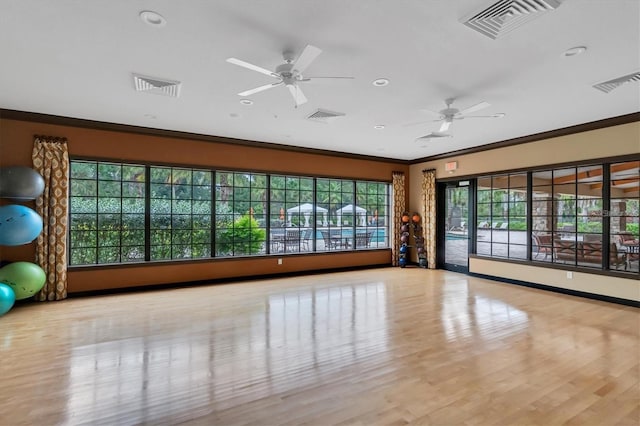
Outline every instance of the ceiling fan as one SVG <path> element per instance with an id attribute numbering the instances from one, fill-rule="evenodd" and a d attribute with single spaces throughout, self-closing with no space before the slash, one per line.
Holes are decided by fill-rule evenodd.
<path id="1" fill-rule="evenodd" d="M 484 101 L 462 110 L 451 107 L 455 99 L 453 98 L 445 99 L 446 108 L 437 112 L 426 110 L 425 111 L 434 114 L 439 115 L 438 119 L 432 121 L 443 122 L 438 130 L 416 139 L 427 139 L 434 138 L 451 137 L 450 133 L 446 133 L 449 129 L 454 120 L 460 120 L 466 118 L 501 118 L 505 116 L 504 112 L 491 115 L 482 116 L 478 115 L 466 115 L 481 110 L 490 106 L 490 104 Z M 419 123 L 413 123 L 409 125 L 426 123 L 424 121 Z"/>
<path id="2" fill-rule="evenodd" d="M 306 97 L 297 83 L 309 81 L 313 79 L 351 79 L 354 77 L 306 77 L 302 74 L 323 50 L 311 45 L 307 45 L 296 59 L 293 51 L 287 49 L 283 53 L 284 63 L 276 67 L 275 72 L 236 58 L 227 58 L 227 62 L 267 75 L 276 79 L 276 82 L 238 93 L 239 96 L 247 96 L 279 86 L 285 85 L 290 92 L 295 102 L 296 107 L 305 103 L 308 101 Z"/>

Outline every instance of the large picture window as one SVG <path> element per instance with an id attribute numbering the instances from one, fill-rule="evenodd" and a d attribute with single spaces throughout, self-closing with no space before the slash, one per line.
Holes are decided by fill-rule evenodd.
<path id="1" fill-rule="evenodd" d="M 611 164 L 588 164 L 579 166 L 537 170 L 526 173 L 509 174 L 480 177 L 477 181 L 477 231 L 476 254 L 481 256 L 509 258 L 566 265 L 590 269 L 603 269 L 638 275 L 639 271 L 639 199 L 640 161 L 631 161 Z M 526 229 L 527 219 L 527 200 L 530 200 L 530 230 Z M 531 189 L 526 183 L 530 175 Z"/>
<path id="2" fill-rule="evenodd" d="M 232 171 L 219 171 L 178 167 L 125 164 L 72 159 L 70 181 L 70 265 L 94 265 L 136 262 L 331 251 L 388 247 L 389 183 Z"/>

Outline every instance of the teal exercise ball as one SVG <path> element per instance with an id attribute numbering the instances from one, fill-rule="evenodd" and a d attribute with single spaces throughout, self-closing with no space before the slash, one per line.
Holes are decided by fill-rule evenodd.
<path id="1" fill-rule="evenodd" d="M 35 211 L 25 206 L 12 204 L 0 207 L 0 245 L 15 246 L 27 244 L 36 239 L 43 229 L 43 220 Z"/>
<path id="2" fill-rule="evenodd" d="M 29 262 L 13 262 L 0 269 L 0 282 L 10 286 L 15 294 L 15 300 L 21 300 L 31 297 L 41 290 L 46 280 L 46 275 L 40 266 Z"/>
<path id="3" fill-rule="evenodd" d="M 20 201 L 34 200 L 41 195 L 44 190 L 44 180 L 40 174 L 30 167 L 22 166 L 9 166 L 0 168 L 0 197 L 4 198 L 8 198 Z"/>
<path id="4" fill-rule="evenodd" d="M 0 283 L 0 316 L 1 316 L 8 312 L 12 308 L 14 304 L 16 299 L 15 294 L 11 287 L 5 284 Z"/>

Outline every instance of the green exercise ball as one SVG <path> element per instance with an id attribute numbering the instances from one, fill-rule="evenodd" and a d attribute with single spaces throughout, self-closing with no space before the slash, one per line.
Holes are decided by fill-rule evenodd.
<path id="1" fill-rule="evenodd" d="M 36 264 L 28 262 L 13 262 L 0 269 L 0 282 L 6 284 L 12 288 L 15 294 L 15 299 L 18 300 L 29 298 L 41 290 L 44 285 L 46 278 L 45 272 Z"/>

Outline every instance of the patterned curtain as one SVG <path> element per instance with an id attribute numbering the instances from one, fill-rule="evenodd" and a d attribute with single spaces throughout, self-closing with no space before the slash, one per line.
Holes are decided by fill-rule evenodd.
<path id="1" fill-rule="evenodd" d="M 391 220 L 391 231 L 390 240 L 392 251 L 392 266 L 398 266 L 398 257 L 400 245 L 400 234 L 401 218 L 406 209 L 405 178 L 404 173 L 400 172 L 393 172 L 392 175 L 393 199 L 393 214 Z"/>
<path id="2" fill-rule="evenodd" d="M 428 269 L 436 269 L 436 206 L 435 169 L 423 170 L 422 187 L 422 216 L 424 224 L 425 249 L 427 254 Z"/>
<path id="3" fill-rule="evenodd" d="M 67 224 L 68 202 L 69 161 L 66 139 L 43 136 L 34 136 L 34 143 L 32 155 L 33 167 L 44 178 L 45 186 L 43 194 L 36 199 L 36 211 L 42 217 L 44 226 L 42 232 L 37 239 L 36 248 L 36 263 L 43 269 L 46 275 L 46 280 L 43 288 L 34 298 L 39 301 L 49 301 L 65 299 L 67 295 Z"/>

